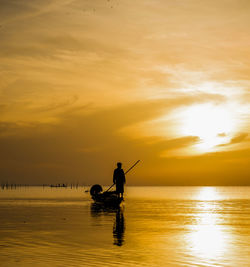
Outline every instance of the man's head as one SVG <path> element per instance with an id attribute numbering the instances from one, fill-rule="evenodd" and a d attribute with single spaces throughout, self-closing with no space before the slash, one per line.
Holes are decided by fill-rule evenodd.
<path id="1" fill-rule="evenodd" d="M 117 166 L 120 170 L 122 166 L 122 164 L 123 163 L 119 162 L 118 161 Z"/>

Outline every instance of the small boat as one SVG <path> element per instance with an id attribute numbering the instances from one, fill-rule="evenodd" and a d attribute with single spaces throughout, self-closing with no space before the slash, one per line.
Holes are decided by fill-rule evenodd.
<path id="1" fill-rule="evenodd" d="M 96 202 L 94 203 L 100 204 L 106 206 L 119 206 L 124 199 L 122 198 L 124 197 L 119 197 L 116 193 L 116 191 L 109 191 L 101 192 L 103 191 L 102 187 L 98 184 L 91 186 L 90 192 L 92 199 Z"/>
<path id="2" fill-rule="evenodd" d="M 102 187 L 98 184 L 96 184 L 92 186 L 90 190 L 90 194 L 92 198 L 95 202 L 95 204 L 102 205 L 106 207 L 119 207 L 122 202 L 123 201 L 124 201 L 123 197 L 119 197 L 119 194 L 116 193 L 116 191 L 109 191 L 114 185 L 114 184 L 104 192 L 101 191 L 103 191 Z M 141 160 L 137 160 L 124 174 L 126 174 L 137 165 L 140 161 Z"/>

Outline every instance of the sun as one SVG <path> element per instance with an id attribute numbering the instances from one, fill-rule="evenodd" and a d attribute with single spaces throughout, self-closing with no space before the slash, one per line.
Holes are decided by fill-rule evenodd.
<path id="1" fill-rule="evenodd" d="M 225 143 L 227 143 L 230 139 L 229 135 L 231 134 L 235 127 L 232 110 L 225 105 L 200 104 L 198 105 L 194 105 L 182 111 L 181 118 L 182 116 L 181 131 L 182 134 L 188 136 L 196 136 L 200 138 L 200 142 L 195 146 L 200 150 L 206 151 L 210 151 L 218 145 Z"/>

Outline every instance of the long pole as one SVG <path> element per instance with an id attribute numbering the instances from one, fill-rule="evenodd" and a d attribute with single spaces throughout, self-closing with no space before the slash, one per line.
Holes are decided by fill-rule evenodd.
<path id="1" fill-rule="evenodd" d="M 137 160 L 139 161 L 135 161 L 137 162 L 129 168 L 125 173 L 126 174 L 140 162 L 140 160 Z"/>
<path id="2" fill-rule="evenodd" d="M 138 160 L 123 174 L 126 174 L 140 162 L 140 160 Z M 116 184 L 114 183 L 105 191 L 107 192 Z"/>

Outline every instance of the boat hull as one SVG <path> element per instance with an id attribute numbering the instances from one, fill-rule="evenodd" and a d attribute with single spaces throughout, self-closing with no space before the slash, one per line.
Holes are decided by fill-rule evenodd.
<path id="1" fill-rule="evenodd" d="M 124 199 L 116 194 L 116 192 L 112 191 L 114 192 L 106 192 L 93 195 L 92 198 L 95 202 L 95 203 L 107 206 L 118 206 L 122 203 Z"/>

